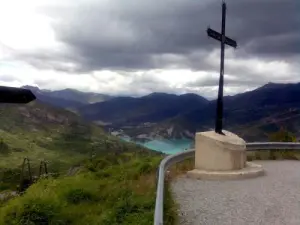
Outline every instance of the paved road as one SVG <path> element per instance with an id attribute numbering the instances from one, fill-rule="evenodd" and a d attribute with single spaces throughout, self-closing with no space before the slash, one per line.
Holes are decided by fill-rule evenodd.
<path id="1" fill-rule="evenodd" d="M 180 177 L 173 181 L 171 187 L 176 200 L 179 204 L 179 211 L 180 225 L 262 225 L 300 225 L 300 161 L 285 161 L 257 161 L 257 163 L 263 166 L 266 171 L 266 175 L 262 177 L 243 180 L 227 181 L 207 181 L 195 180 L 184 177 Z"/>

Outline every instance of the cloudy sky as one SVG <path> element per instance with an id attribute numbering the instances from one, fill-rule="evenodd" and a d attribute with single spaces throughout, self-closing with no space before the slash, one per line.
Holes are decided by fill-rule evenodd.
<path id="1" fill-rule="evenodd" d="M 216 97 L 220 60 L 220 44 L 206 35 L 207 26 L 219 31 L 221 22 L 221 0 L 23 0 L 0 0 L 0 85 L 19 86 L 27 84 L 49 89 L 73 88 L 84 91 L 90 91 L 115 95 L 126 95 L 139 96 L 154 92 L 182 93 L 193 92 L 209 98 Z M 238 49 L 227 47 L 225 55 L 225 94 L 229 95 L 252 89 L 269 82 L 300 82 L 300 0 L 227 0 L 227 14 L 226 35 L 238 41 Z"/>

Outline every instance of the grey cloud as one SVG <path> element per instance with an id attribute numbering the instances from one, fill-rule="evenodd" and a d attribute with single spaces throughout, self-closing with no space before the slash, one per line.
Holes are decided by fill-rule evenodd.
<path id="1" fill-rule="evenodd" d="M 173 64 L 183 67 L 198 69 L 215 69 L 205 62 L 205 54 L 220 46 L 217 41 L 207 38 L 205 30 L 209 24 L 213 29 L 220 30 L 221 10 L 220 1 L 214 0 L 199 1 L 193 0 L 165 0 L 161 1 L 143 0 L 112 0 L 108 1 L 90 1 L 65 8 L 59 8 L 43 9 L 47 13 L 58 21 L 53 25 L 59 40 L 67 45 L 72 56 L 69 60 L 77 64 L 76 71 L 87 71 L 105 69 L 135 70 L 144 69 L 163 68 Z M 298 11 L 300 7 L 300 2 L 296 0 L 227 0 L 228 11 L 227 18 L 227 35 L 237 40 L 239 45 L 237 56 L 246 57 L 244 53 L 250 58 L 254 56 L 274 58 L 288 58 L 299 54 L 300 38 L 300 15 Z M 54 67 L 60 68 L 59 64 L 50 64 Z M 177 56 L 172 58 L 170 60 L 170 55 Z M 66 56 L 62 60 L 67 60 Z"/>
<path id="2" fill-rule="evenodd" d="M 183 91 L 179 89 L 173 89 L 169 86 L 167 82 L 156 77 L 151 75 L 151 73 L 147 73 L 147 72 L 142 74 L 131 77 L 131 81 L 128 85 L 128 90 L 130 95 L 140 96 L 148 94 L 154 92 L 159 92 L 176 93 L 180 93 Z"/>
<path id="3" fill-rule="evenodd" d="M 296 33 L 297 32 L 293 32 L 291 33 L 283 34 L 275 36 L 269 36 L 261 38 L 256 41 L 252 41 L 248 43 L 247 48 L 250 52 L 254 52 L 258 54 L 269 55 L 275 54 L 281 56 L 282 58 L 287 57 L 288 57 L 292 54 L 299 54 L 300 52 L 300 32 Z"/>
<path id="4" fill-rule="evenodd" d="M 125 95 L 142 95 L 154 92 L 182 93 L 193 92 L 206 96 L 215 96 L 216 92 L 215 88 L 218 82 L 218 76 L 210 76 L 187 84 L 181 88 L 172 88 L 168 83 L 156 78 L 149 73 L 136 77 L 132 71 L 153 69 L 176 68 L 188 68 L 196 71 L 200 70 L 216 74 L 219 70 L 219 53 L 212 63 L 207 56 L 214 50 L 220 47 L 219 42 L 207 37 L 206 32 L 207 25 L 219 32 L 221 20 L 221 0 L 164 0 L 160 1 L 144 0 L 89 0 L 75 3 L 71 1 L 63 6 L 55 6 L 41 9 L 41 11 L 54 19 L 53 27 L 57 38 L 65 47 L 65 51 L 57 51 L 13 52 L 16 60 L 23 60 L 38 68 L 55 70 L 70 73 L 87 73 L 97 70 L 114 70 L 131 81 L 127 85 L 119 87 L 118 94 Z M 225 62 L 225 73 L 232 77 L 225 77 L 226 88 L 233 88 L 233 93 L 239 86 L 241 91 L 249 87 L 255 87 L 272 80 L 274 76 L 277 81 L 285 81 L 284 78 L 277 77 L 273 74 L 260 74 L 247 65 L 247 60 L 255 58 L 266 61 L 283 60 L 289 63 L 293 69 L 293 74 L 300 69 L 300 0 L 227 0 L 227 20 L 226 35 L 237 40 L 239 46 L 233 59 L 243 59 L 245 64 L 232 65 Z M 293 80 L 292 75 L 286 75 L 285 79 Z M 44 86 L 43 80 L 38 83 Z"/>
<path id="5" fill-rule="evenodd" d="M 18 78 L 12 75 L 5 74 L 1 74 L 0 76 L 0 80 L 6 82 L 18 81 Z"/>
<path id="6" fill-rule="evenodd" d="M 224 81 L 225 86 L 231 87 L 242 86 L 254 87 L 259 86 L 264 83 L 266 83 L 269 81 L 263 77 L 260 79 L 251 79 L 251 77 L 245 78 L 246 77 L 241 77 L 243 78 L 237 76 L 231 77 L 225 76 Z M 213 76 L 215 77 L 210 77 L 203 79 L 196 79 L 198 80 L 191 82 L 189 82 L 185 85 L 188 87 L 213 87 L 217 86 L 219 81 L 219 77 L 217 76 Z"/>

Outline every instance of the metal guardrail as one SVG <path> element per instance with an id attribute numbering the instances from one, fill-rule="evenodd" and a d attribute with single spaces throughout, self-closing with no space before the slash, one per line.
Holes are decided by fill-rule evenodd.
<path id="1" fill-rule="evenodd" d="M 195 149 L 190 150 L 167 156 L 161 162 L 158 169 L 157 185 L 156 200 L 154 216 L 154 225 L 163 225 L 163 214 L 164 194 L 165 171 L 174 164 L 182 161 L 189 158 L 193 158 L 195 155 Z M 300 143 L 294 142 L 253 142 L 251 143 L 247 143 L 246 146 L 247 151 L 274 150 L 300 150 Z"/>
<path id="2" fill-rule="evenodd" d="M 158 169 L 157 185 L 156 200 L 154 218 L 154 225 L 163 225 L 163 208 L 164 190 L 165 172 L 170 166 L 174 164 L 182 161 L 188 158 L 190 158 L 194 157 L 195 150 L 190 150 L 182 152 L 176 154 L 167 156 L 167 157 L 162 160 Z"/>
<path id="3" fill-rule="evenodd" d="M 300 143 L 298 142 L 253 142 L 251 143 L 247 143 L 246 146 L 247 151 L 251 151 L 266 150 L 300 150 Z"/>

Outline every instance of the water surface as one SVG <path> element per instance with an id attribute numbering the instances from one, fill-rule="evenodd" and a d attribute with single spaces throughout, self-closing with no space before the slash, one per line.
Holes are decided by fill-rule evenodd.
<path id="1" fill-rule="evenodd" d="M 154 140 L 143 142 L 133 141 L 134 143 L 139 144 L 145 147 L 153 150 L 162 152 L 168 154 L 173 154 L 184 151 L 184 150 L 192 148 L 191 147 L 191 143 L 192 145 L 193 141 L 189 139 L 156 139 L 158 140 Z M 127 141 L 131 141 L 132 140 L 128 137 L 122 137 L 123 140 Z"/>

